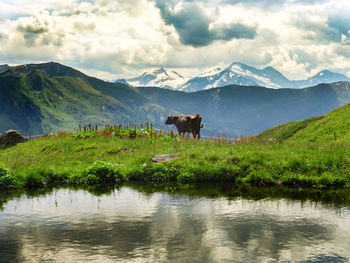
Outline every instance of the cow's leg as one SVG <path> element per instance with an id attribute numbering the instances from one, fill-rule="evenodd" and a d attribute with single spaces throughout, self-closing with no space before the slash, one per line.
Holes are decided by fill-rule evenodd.
<path id="1" fill-rule="evenodd" d="M 195 140 L 196 138 L 196 131 L 194 130 L 192 131 L 193 137 Z"/>
<path id="2" fill-rule="evenodd" d="M 197 137 L 198 135 L 198 141 L 200 138 L 200 132 L 198 130 Z"/>
<path id="3" fill-rule="evenodd" d="M 185 138 L 185 133 L 186 132 L 182 131 L 178 133 L 180 134 L 179 135 L 183 138 Z"/>

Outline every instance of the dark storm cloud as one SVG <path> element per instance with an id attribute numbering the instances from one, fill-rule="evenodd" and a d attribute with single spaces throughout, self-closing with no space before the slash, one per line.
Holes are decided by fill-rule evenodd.
<path id="1" fill-rule="evenodd" d="M 156 3 L 161 12 L 161 15 L 166 24 L 174 26 L 180 37 L 181 43 L 196 47 L 206 46 L 217 40 L 227 40 L 244 38 L 253 39 L 256 35 L 256 28 L 239 23 L 233 23 L 229 25 L 216 26 L 210 29 L 210 24 L 215 21 L 213 18 L 209 17 L 199 5 L 193 2 L 184 2 L 184 8 L 178 11 L 173 11 L 174 5 L 172 2 L 166 2 L 161 0 L 157 0 Z"/>

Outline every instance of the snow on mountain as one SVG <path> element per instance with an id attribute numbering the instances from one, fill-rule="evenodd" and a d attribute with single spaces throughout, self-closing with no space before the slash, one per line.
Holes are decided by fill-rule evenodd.
<path id="1" fill-rule="evenodd" d="M 223 70 L 219 67 L 216 68 L 211 70 L 210 70 L 200 74 L 199 77 L 210 77 L 217 74 L 221 71 Z"/>
<path id="2" fill-rule="evenodd" d="M 300 88 L 314 86 L 323 83 L 329 83 L 341 81 L 350 81 L 350 79 L 344 75 L 326 70 L 324 70 L 305 80 L 290 80 L 271 66 L 262 69 L 258 69 L 239 62 L 235 62 L 225 69 L 215 68 L 203 73 L 193 78 L 185 78 L 175 71 L 167 70 L 163 68 L 158 69 L 150 73 L 144 73 L 140 76 L 135 78 L 117 80 L 117 82 L 127 83 L 133 86 L 153 86 L 184 91 L 187 92 L 192 92 L 224 86 L 232 84 L 246 86 L 261 86 L 274 89 L 285 88 Z"/>
<path id="3" fill-rule="evenodd" d="M 322 83 L 330 83 L 342 81 L 350 81 L 350 78 L 349 78 L 344 75 L 337 73 L 332 72 L 328 70 L 324 70 L 305 80 L 293 81 L 297 87 L 301 88 L 306 87 L 314 86 L 319 84 Z"/>
<path id="4" fill-rule="evenodd" d="M 127 79 L 120 79 L 115 82 L 117 82 L 128 83 L 129 85 L 136 86 L 149 86 L 166 88 L 173 89 L 179 86 L 180 86 L 188 80 L 188 78 L 186 78 L 181 75 L 175 71 L 166 70 L 165 68 L 160 68 L 150 73 L 145 72 L 141 76 L 133 78 Z"/>
<path id="5" fill-rule="evenodd" d="M 195 78 L 191 79 L 178 89 L 185 91 L 190 92 L 218 87 L 227 85 L 232 84 L 248 86 L 262 86 L 275 89 L 284 87 L 282 86 L 288 81 L 283 75 L 276 70 L 270 67 L 261 70 L 253 67 L 248 66 L 241 63 L 235 62 L 225 69 L 221 70 L 217 69 L 213 74 L 207 74 L 209 73 L 202 74 Z"/>
<path id="6" fill-rule="evenodd" d="M 177 89 L 188 92 L 191 92 L 213 88 L 233 84 L 247 86 L 261 86 L 274 89 L 285 88 L 301 88 L 313 86 L 323 83 L 331 83 L 341 81 L 350 81 L 350 79 L 344 75 L 326 70 L 321 71 L 314 76 L 304 80 L 298 80 L 296 81 L 287 79 L 284 75 L 272 67 L 267 67 L 263 69 L 258 69 L 241 63 L 235 62 L 225 69 L 221 70 L 218 68 L 210 74 L 211 72 L 202 74 L 188 81 Z"/>

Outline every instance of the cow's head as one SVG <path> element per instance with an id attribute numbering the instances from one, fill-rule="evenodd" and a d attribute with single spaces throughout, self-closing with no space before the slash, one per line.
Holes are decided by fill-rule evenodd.
<path id="1" fill-rule="evenodd" d="M 168 117 L 165 123 L 166 124 L 170 125 L 171 124 L 175 124 L 175 123 L 178 118 L 178 116 L 175 116 L 172 115 L 168 116 Z"/>

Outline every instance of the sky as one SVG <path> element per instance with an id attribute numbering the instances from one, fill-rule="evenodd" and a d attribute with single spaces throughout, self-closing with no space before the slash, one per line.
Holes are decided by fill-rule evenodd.
<path id="1" fill-rule="evenodd" d="M 226 67 L 233 62 L 241 62 L 259 68 L 272 66 L 291 79 L 304 79 L 324 69 L 335 71 L 350 76 L 350 2 L 345 0 L 219 0 L 41 0 L 0 0 L 0 64 L 13 65 L 54 61 L 77 68 L 90 75 L 106 79 L 135 76 L 162 67 L 174 69 L 184 75 L 195 75 L 215 67 Z"/>

